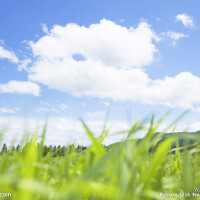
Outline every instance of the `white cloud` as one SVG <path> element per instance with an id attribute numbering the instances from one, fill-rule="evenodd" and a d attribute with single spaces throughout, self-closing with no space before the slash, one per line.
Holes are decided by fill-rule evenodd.
<path id="1" fill-rule="evenodd" d="M 172 44 L 175 45 L 176 45 L 176 42 L 181 39 L 184 38 L 186 38 L 190 36 L 179 32 L 169 31 L 166 32 L 161 34 L 168 37 L 171 39 L 172 39 Z"/>
<path id="2" fill-rule="evenodd" d="M 196 76 L 195 76 L 189 72 L 183 72 L 174 77 L 165 77 L 164 81 L 159 79 L 152 81 L 152 83 L 144 93 L 143 97 L 145 102 L 147 103 L 154 104 L 156 103 L 166 105 L 170 107 L 179 107 L 187 109 L 191 109 L 195 104 L 200 104 L 200 78 Z"/>
<path id="3" fill-rule="evenodd" d="M 29 81 L 24 81 L 26 82 L 20 81 L 16 81 L 12 80 L 7 83 L 5 84 L 0 84 L 0 93 L 11 93 L 26 94 L 30 94 L 35 96 L 39 96 L 40 92 L 40 87 L 36 84 Z"/>
<path id="4" fill-rule="evenodd" d="M 192 17 L 186 14 L 179 14 L 176 16 L 176 20 L 181 21 L 186 28 L 193 27 L 194 27 L 194 23 Z"/>
<path id="5" fill-rule="evenodd" d="M 49 144 L 56 145 L 66 145 L 70 143 L 74 143 L 81 145 L 87 145 L 92 144 L 86 133 L 80 121 L 72 118 L 66 118 L 54 117 L 48 119 L 47 127 L 47 131 L 45 143 L 49 145 Z M 17 144 L 21 139 L 25 131 L 34 134 L 37 129 L 38 134 L 40 135 L 44 126 L 45 121 L 39 121 L 33 118 L 11 117 L 4 117 L 0 116 L 0 130 L 7 128 L 4 139 L 6 143 L 10 143 L 15 137 Z M 119 134 L 113 134 L 122 131 L 126 131 L 131 127 L 128 123 L 120 121 L 115 121 L 109 120 L 107 126 L 109 130 L 109 135 L 103 143 L 107 145 L 116 142 L 121 141 L 125 135 Z M 85 122 L 89 128 L 94 134 L 95 137 L 97 137 L 101 134 L 103 127 L 104 123 L 102 119 L 90 119 Z M 196 131 L 200 130 L 200 122 L 195 122 L 189 125 L 185 123 L 183 124 L 178 124 L 176 131 L 186 131 L 184 130 L 192 131 Z M 135 135 L 138 137 L 143 137 L 145 134 L 149 126 L 147 123 L 144 130 Z M 169 123 L 165 122 L 159 127 L 158 131 L 162 131 L 168 127 Z M 168 132 L 172 131 L 172 127 L 169 131 Z"/>
<path id="6" fill-rule="evenodd" d="M 39 103 L 43 105 L 43 106 L 39 108 L 39 111 L 48 112 L 57 112 L 58 111 L 55 106 L 47 102 L 40 101 Z"/>
<path id="7" fill-rule="evenodd" d="M 162 21 L 161 18 L 157 17 L 156 20 L 157 21 L 159 22 Z"/>
<path id="8" fill-rule="evenodd" d="M 106 106 L 110 106 L 110 102 L 104 102 L 102 103 Z"/>
<path id="9" fill-rule="evenodd" d="M 69 24 L 63 27 L 56 24 L 53 29 L 50 30 L 50 34 L 43 37 L 36 43 L 30 42 L 33 52 L 35 56 L 39 56 L 42 60 L 46 59 L 54 61 L 57 60 L 65 60 L 69 61 L 73 60 L 73 55 L 79 54 L 88 59 L 93 63 L 99 62 L 107 66 L 112 66 L 124 68 L 129 68 L 133 66 L 140 67 L 150 64 L 154 61 L 154 56 L 157 51 L 154 44 L 153 44 L 152 40 L 158 40 L 158 36 L 152 31 L 149 25 L 145 22 L 140 23 L 136 29 L 132 27 L 128 28 L 118 25 L 111 21 L 104 19 L 98 24 L 92 24 L 87 28 L 83 26 L 81 27 L 76 24 Z"/>
<path id="10" fill-rule="evenodd" d="M 14 63 L 18 63 L 18 59 L 14 53 L 5 49 L 4 47 L 0 46 L 0 59 L 8 59 L 10 61 Z"/>
<path id="11" fill-rule="evenodd" d="M 28 71 L 28 67 L 27 69 L 28 64 L 32 63 L 31 62 L 31 59 L 27 59 L 20 61 L 20 65 L 18 66 L 18 70 L 21 71 L 23 70 Z"/>
<path id="12" fill-rule="evenodd" d="M 62 111 L 68 110 L 69 108 L 66 104 L 62 103 L 61 104 L 60 102 L 59 107 Z"/>
<path id="13" fill-rule="evenodd" d="M 102 111 L 96 111 L 94 112 L 89 112 L 87 113 L 87 117 L 93 119 L 104 119 L 106 117 L 106 113 Z"/>
<path id="14" fill-rule="evenodd" d="M 55 145 L 66 145 L 70 143 L 75 143 L 81 145 L 89 145 L 91 142 L 84 129 L 80 121 L 72 118 L 61 118 L 56 117 L 52 118 L 49 118 L 45 143 Z M 39 135 L 42 131 L 45 121 L 39 121 L 33 118 L 26 119 L 19 117 L 4 117 L 0 116 L 0 130 L 7 128 L 5 135 L 5 142 L 9 144 L 15 137 L 17 144 L 21 139 L 25 130 L 29 132 L 34 134 L 36 129 Z M 128 124 L 124 122 L 114 121 L 109 121 L 108 127 L 110 128 L 110 132 L 110 136 L 105 140 L 104 144 L 110 144 L 121 140 L 122 136 L 115 136 L 111 135 L 113 133 L 119 131 L 123 131 L 128 129 Z M 87 120 L 87 124 L 90 129 L 96 137 L 100 135 L 102 131 L 104 122 L 101 120 L 94 120 L 90 119 L 92 120 Z"/>
<path id="15" fill-rule="evenodd" d="M 52 107 L 53 105 L 45 101 L 40 101 L 39 103 L 46 106 Z"/>
<path id="16" fill-rule="evenodd" d="M 185 129 L 192 132 L 195 132 L 200 130 L 200 121 L 196 121 L 198 122 L 194 122 L 189 125 L 185 125 Z"/>
<path id="17" fill-rule="evenodd" d="M 42 24 L 42 29 L 44 33 L 49 34 L 49 31 L 47 26 L 45 25 L 47 24 Z"/>
<path id="18" fill-rule="evenodd" d="M 58 112 L 59 110 L 63 111 L 71 109 L 65 104 L 63 103 L 58 104 L 60 105 L 55 106 L 46 102 L 39 102 L 45 106 L 39 108 L 39 111 L 50 112 Z"/>
<path id="19" fill-rule="evenodd" d="M 57 112 L 57 109 L 55 107 L 47 108 L 41 107 L 40 106 L 39 111 L 50 112 Z"/>
<path id="20" fill-rule="evenodd" d="M 10 114 L 14 114 L 17 112 L 13 109 L 4 107 L 0 107 L 0 112 L 3 113 Z"/>
<path id="21" fill-rule="evenodd" d="M 157 36 L 146 22 L 142 22 L 135 28 L 127 28 L 116 24 L 110 21 L 104 19 L 98 24 L 91 25 L 87 28 L 83 26 L 81 27 L 75 24 L 69 24 L 63 27 L 57 25 L 51 30 L 49 34 L 41 38 L 36 43 L 30 42 L 35 57 L 35 61 L 29 69 L 29 79 L 46 85 L 57 90 L 71 94 L 78 97 L 83 96 L 97 97 L 102 99 L 109 98 L 118 101 L 124 101 L 128 100 L 141 103 L 166 105 L 171 107 L 192 108 L 193 105 L 200 104 L 200 78 L 195 76 L 188 72 L 183 72 L 173 77 L 167 77 L 163 80 L 152 80 L 145 71 L 144 66 L 148 65 L 154 61 L 157 50 L 153 41 Z M 168 35 L 176 41 L 185 35 L 172 32 Z M 79 60 L 73 59 L 73 54 L 81 54 L 86 60 Z"/>

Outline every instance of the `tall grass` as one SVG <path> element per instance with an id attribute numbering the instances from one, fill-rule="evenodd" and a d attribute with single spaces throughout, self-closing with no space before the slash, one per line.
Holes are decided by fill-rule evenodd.
<path id="1" fill-rule="evenodd" d="M 40 142 L 37 146 L 38 138 L 35 136 L 25 139 L 23 150 L 15 151 L 9 151 L 0 155 L 0 193 L 11 193 L 12 197 L 4 199 L 21 200 L 87 200 L 85 199 L 94 200 L 106 199 L 127 200 L 132 199 L 137 200 L 164 199 L 200 199 L 199 197 L 194 197 L 198 192 L 198 188 L 200 185 L 200 138 L 198 135 L 190 136 L 185 133 L 184 137 L 185 144 L 180 148 L 177 134 L 170 134 L 163 140 L 163 134 L 155 134 L 157 129 L 162 121 L 162 119 L 155 124 L 153 118 L 145 136 L 142 140 L 137 139 L 131 140 L 130 138 L 139 130 L 143 129 L 143 124 L 137 121 L 127 133 L 125 140 L 105 148 L 102 143 L 108 132 L 105 125 L 100 137 L 95 139 L 94 135 L 83 121 L 81 121 L 93 145 L 83 151 L 77 153 L 75 149 L 66 149 L 65 155 L 61 157 L 53 157 L 51 152 L 43 158 L 43 147 L 46 130 L 45 126 Z M 194 144 L 191 149 L 187 137 L 193 137 Z M 164 195 L 174 195 L 173 197 L 164 197 Z M 178 198 L 175 195 L 180 195 Z"/>

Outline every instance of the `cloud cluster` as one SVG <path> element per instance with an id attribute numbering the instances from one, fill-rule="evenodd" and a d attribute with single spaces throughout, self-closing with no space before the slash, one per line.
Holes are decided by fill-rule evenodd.
<path id="1" fill-rule="evenodd" d="M 45 143 L 55 145 L 66 145 L 70 143 L 73 143 L 81 145 L 89 145 L 91 142 L 83 126 L 80 121 L 72 118 L 60 118 L 57 117 L 53 118 L 49 118 L 48 122 L 47 133 Z M 19 117 L 4 117 L 0 116 L 0 130 L 7 128 L 5 134 L 5 143 L 10 144 L 13 140 L 14 137 L 16 139 L 16 143 L 20 142 L 24 132 L 26 129 L 30 133 L 34 134 L 37 129 L 38 134 L 41 134 L 45 123 L 45 121 L 39 121 L 35 119 L 31 118 L 27 119 Z M 90 129 L 94 134 L 97 138 L 101 134 L 103 127 L 104 122 L 101 120 L 96 120 L 91 119 L 87 120 L 87 124 Z M 108 127 L 110 128 L 110 134 L 113 134 L 115 132 L 127 130 L 129 127 L 127 123 L 118 121 L 109 121 Z M 116 135 L 111 135 L 105 140 L 104 144 L 110 144 L 121 140 L 122 136 Z"/>
<path id="2" fill-rule="evenodd" d="M 1 84 L 0 82 L 0 93 L 9 93 L 26 94 L 30 94 L 35 96 L 39 96 L 40 92 L 40 86 L 35 83 L 28 81 L 24 82 L 22 81 L 18 81 L 12 80 L 5 84 Z M 18 70 L 21 71 L 22 69 L 27 70 L 27 67 L 26 67 L 31 61 L 32 60 L 28 59 L 20 61 L 16 55 L 12 52 L 5 49 L 4 47 L 0 46 L 0 59 L 7 59 L 11 62 L 18 64 L 19 64 Z M 0 112 L 5 113 L 10 113 L 14 114 L 15 112 L 16 111 L 8 108 L 0 108 Z"/>
<path id="3" fill-rule="evenodd" d="M 63 27 L 61 26 L 54 26 L 49 35 L 47 35 L 41 38 L 36 43 L 30 42 L 34 56 L 38 59 L 29 70 L 29 79 L 35 81 L 45 84 L 52 88 L 78 96 L 86 95 L 89 96 L 96 96 L 102 98 L 111 98 L 119 100 L 127 99 L 127 91 L 131 88 L 135 90 L 148 79 L 147 75 L 141 70 L 139 68 L 154 62 L 156 52 L 158 52 L 152 40 L 158 40 L 158 38 L 147 23 L 141 22 L 135 29 L 132 27 L 128 28 L 118 25 L 113 22 L 104 19 L 98 24 L 93 24 L 87 28 L 83 26 L 81 27 L 75 24 L 69 24 Z M 84 60 L 76 60 L 73 56 L 78 54 L 85 58 Z"/>
<path id="4" fill-rule="evenodd" d="M 44 84 L 57 90 L 71 94 L 78 97 L 83 96 L 97 97 L 103 99 L 108 98 L 117 101 L 124 101 L 128 100 L 141 103 L 166 105 L 171 107 L 192 108 L 195 106 L 199 107 L 200 99 L 200 79 L 189 72 L 183 72 L 174 77 L 166 77 L 162 80 L 152 80 L 145 71 L 145 67 L 149 65 L 156 60 L 156 54 L 159 53 L 155 43 L 161 40 L 146 21 L 140 22 L 137 27 L 132 27 L 128 28 L 103 18 L 98 24 L 93 24 L 88 27 L 82 26 L 75 24 L 68 24 L 65 26 L 54 26 L 51 30 L 47 31 L 47 26 L 42 25 L 46 35 L 42 37 L 36 42 L 29 42 L 35 58 L 33 63 L 29 58 L 23 61 L 19 61 L 15 54 L 7 50 L 0 46 L 0 58 L 7 58 L 12 62 L 19 63 L 19 70 L 25 69 L 28 73 L 29 81 L 24 82 L 20 81 L 11 81 L 5 84 L 0 84 L 0 93 L 7 93 L 30 94 L 37 96 L 40 94 L 40 89 L 38 84 L 31 82 L 34 81 Z M 179 39 L 189 36 L 184 34 L 171 31 L 162 34 L 172 39 L 174 46 Z M 69 109 L 64 105 L 60 105 L 60 109 L 63 110 Z M 186 19 L 181 15 L 177 15 L 177 19 Z M 191 24 L 187 19 L 183 23 Z"/>
<path id="5" fill-rule="evenodd" d="M 182 22 L 185 27 L 188 28 L 193 28 L 194 27 L 194 23 L 192 17 L 186 14 L 179 14 L 176 16 L 176 20 Z"/>
<path id="6" fill-rule="evenodd" d="M 66 145 L 72 143 L 83 145 L 87 145 L 92 144 L 84 129 L 80 121 L 72 118 L 65 118 L 55 117 L 53 118 L 49 118 L 47 124 L 47 131 L 45 143 L 49 145 Z M 4 142 L 8 144 L 12 142 L 14 137 L 16 139 L 16 143 L 19 143 L 25 131 L 27 131 L 33 135 L 37 129 L 38 135 L 41 135 L 45 122 L 46 121 L 39 121 L 35 119 L 31 118 L 14 117 L 8 116 L 10 117 L 4 117 L 0 116 L 0 130 L 7 128 L 5 134 Z M 130 124 L 120 121 L 115 121 L 109 120 L 106 128 L 110 130 L 108 136 L 104 142 L 107 145 L 116 142 L 121 141 L 125 135 L 118 133 L 121 131 L 126 131 L 130 128 Z M 104 120 L 96 119 L 87 119 L 87 125 L 93 133 L 96 138 L 101 134 L 103 128 Z M 196 131 L 200 129 L 200 124 L 197 120 L 195 123 L 189 124 L 186 123 L 178 124 L 176 131 L 186 131 L 184 130 L 192 131 Z M 134 136 L 139 137 L 143 137 L 146 133 L 150 123 L 147 123 L 144 130 L 143 130 Z M 165 122 L 159 127 L 158 131 L 164 131 L 169 124 Z M 169 132 L 172 131 L 173 127 L 167 131 Z"/>
<path id="7" fill-rule="evenodd" d="M 39 96 L 40 92 L 40 87 L 35 83 L 28 81 L 18 81 L 12 80 L 5 84 L 0 84 L 0 93 L 9 93 L 26 94 L 30 94 L 35 96 Z"/>
<path id="8" fill-rule="evenodd" d="M 195 105 L 200 103 L 200 78 L 188 72 L 183 72 L 174 77 L 165 77 L 165 79 L 152 80 L 145 71 L 144 67 L 155 61 L 158 51 L 155 45 L 160 39 L 146 22 L 142 22 L 135 28 L 131 27 L 129 28 L 115 24 L 114 22 L 104 19 L 98 24 L 93 24 L 88 27 L 80 26 L 76 24 L 68 24 L 65 26 L 55 26 L 50 30 L 49 34 L 42 37 L 36 42 L 29 42 L 36 60 L 29 69 L 29 79 L 46 85 L 57 90 L 71 94 L 75 96 L 86 96 L 112 99 L 116 101 L 123 101 L 127 100 L 144 103 L 166 105 L 172 107 L 191 108 Z M 168 32 L 167 35 L 172 38 L 175 42 L 179 39 L 188 36 L 178 33 Z"/>

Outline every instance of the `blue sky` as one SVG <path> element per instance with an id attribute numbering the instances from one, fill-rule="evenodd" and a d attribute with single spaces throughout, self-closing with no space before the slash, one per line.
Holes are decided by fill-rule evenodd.
<path id="1" fill-rule="evenodd" d="M 45 117 L 49 116 L 50 120 L 49 143 L 53 142 L 72 141 L 87 143 L 86 139 L 80 136 L 81 129 L 77 123 L 77 118 L 82 117 L 90 124 L 94 131 L 99 131 L 106 112 L 110 111 L 109 119 L 115 126 L 114 130 L 125 127 L 130 114 L 134 122 L 138 117 L 144 117 L 153 113 L 159 117 L 169 110 L 173 110 L 172 114 L 166 120 L 167 124 L 185 110 L 190 109 L 189 113 L 180 124 L 180 129 L 200 130 L 200 72 L 199 68 L 200 20 L 199 8 L 200 4 L 199 0 L 187 1 L 150 1 L 146 0 L 134 1 L 129 0 L 123 1 L 114 0 L 106 1 L 79 0 L 68 1 L 60 0 L 56 2 L 52 0 L 18 1 L 0 1 L 0 120 L 1 126 L 6 123 L 11 126 L 9 138 L 16 134 L 14 124 L 16 120 L 20 124 L 17 128 L 18 132 L 23 131 L 24 121 L 29 120 L 31 124 L 39 119 L 44 121 Z M 68 123 L 69 129 L 65 128 Z M 73 136 L 69 133 L 73 132 Z"/>

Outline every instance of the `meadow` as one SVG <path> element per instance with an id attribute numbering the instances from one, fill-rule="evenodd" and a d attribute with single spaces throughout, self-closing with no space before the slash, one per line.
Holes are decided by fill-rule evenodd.
<path id="1" fill-rule="evenodd" d="M 155 122 L 152 118 L 145 137 L 141 139 L 131 139 L 137 132 L 144 128 L 144 122 L 137 121 L 125 134 L 124 140 L 118 143 L 105 147 L 102 143 L 109 133 L 109 131 L 105 125 L 99 138 L 95 138 L 86 123 L 82 122 L 86 132 L 92 143 L 88 148 L 76 148 L 73 144 L 63 148 L 50 149 L 45 148 L 45 141 L 46 125 L 40 137 L 36 135 L 32 136 L 24 136 L 23 141 L 17 149 L 11 146 L 0 154 L 0 193 L 9 193 L 11 197 L 0 197 L 0 199 L 25 200 L 96 200 L 104 199 L 107 200 L 126 200 L 181 199 L 199 199 L 200 187 L 200 134 L 181 134 L 182 144 L 180 147 L 180 138 L 179 134 L 173 134 L 157 133 L 158 128 L 162 122 L 163 118 Z M 3 131 L 0 135 L 2 139 Z M 174 126 L 174 123 L 169 126 Z"/>

